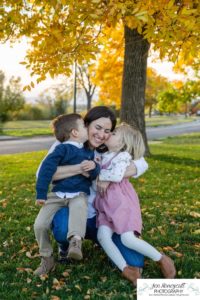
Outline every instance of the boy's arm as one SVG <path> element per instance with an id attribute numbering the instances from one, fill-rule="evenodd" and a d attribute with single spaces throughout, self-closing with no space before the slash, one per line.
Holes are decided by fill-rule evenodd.
<path id="1" fill-rule="evenodd" d="M 38 178 L 36 184 L 37 199 L 40 200 L 46 200 L 47 198 L 48 188 L 50 183 L 52 179 L 52 177 L 55 172 L 60 161 L 64 156 L 66 152 L 66 146 L 65 148 L 62 144 L 58 146 L 57 146 L 54 151 L 45 158 L 39 171 Z"/>

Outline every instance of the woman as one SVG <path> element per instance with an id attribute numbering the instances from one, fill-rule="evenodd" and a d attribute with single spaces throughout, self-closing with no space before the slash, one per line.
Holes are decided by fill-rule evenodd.
<path id="1" fill-rule="evenodd" d="M 116 125 L 116 118 L 113 112 L 108 107 L 102 106 L 98 106 L 91 109 L 86 115 L 84 119 L 85 124 L 88 129 L 88 146 L 97 150 L 95 154 L 97 161 L 100 159 L 101 155 L 105 148 L 104 143 L 109 137 L 111 131 L 113 131 Z M 133 283 L 138 278 L 140 278 L 140 272 L 139 268 L 143 267 L 144 261 L 143 255 L 127 248 L 121 243 L 120 237 L 116 234 L 114 234 L 113 239 L 127 263 L 127 267 L 123 269 L 122 275 Z M 52 223 L 52 228 L 55 239 L 61 244 L 61 253 L 65 254 L 67 245 L 66 241 L 68 220 L 68 211 L 66 207 L 56 213 Z M 88 201 L 88 217 L 86 238 L 97 242 L 96 213 L 93 204 L 94 199 L 96 195 L 96 191 L 92 188 Z M 56 180 L 62 179 L 67 177 L 82 173 L 80 165 L 76 165 L 70 166 L 59 167 L 56 172 L 53 179 Z M 144 159 L 136 161 L 128 167 L 124 177 L 128 177 L 132 176 L 137 177 L 146 171 L 148 166 Z M 100 193 L 104 192 L 109 184 L 108 182 L 99 182 L 97 188 Z M 54 149 L 58 142 L 56 142 L 49 151 L 49 153 Z"/>

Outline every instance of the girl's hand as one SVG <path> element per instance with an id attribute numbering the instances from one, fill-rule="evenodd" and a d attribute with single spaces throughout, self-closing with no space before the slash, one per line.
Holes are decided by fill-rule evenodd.
<path id="1" fill-rule="evenodd" d="M 45 200 L 39 199 L 36 200 L 36 205 L 43 206 L 45 204 Z"/>
<path id="2" fill-rule="evenodd" d="M 84 160 L 81 164 L 81 167 L 83 172 L 87 172 L 91 170 L 95 169 L 96 165 L 94 161 L 90 160 L 92 161 L 88 160 Z"/>
<path id="3" fill-rule="evenodd" d="M 110 183 L 109 181 L 101 181 L 97 180 L 97 192 L 99 192 L 102 197 L 105 193 Z"/>

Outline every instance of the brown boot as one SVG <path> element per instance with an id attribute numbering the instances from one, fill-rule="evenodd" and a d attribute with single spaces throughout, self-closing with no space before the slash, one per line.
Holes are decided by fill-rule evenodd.
<path id="1" fill-rule="evenodd" d="M 171 258 L 165 255 L 162 255 L 162 257 L 158 263 L 160 267 L 162 273 L 165 278 L 167 278 L 171 279 L 175 278 L 176 273 L 176 269 L 175 268 L 174 263 Z"/>
<path id="2" fill-rule="evenodd" d="M 133 285 L 134 286 L 136 287 L 137 285 L 137 279 L 141 278 L 140 268 L 137 267 L 127 266 L 123 269 L 122 276 L 125 278 L 130 281 Z"/>
<path id="3" fill-rule="evenodd" d="M 49 257 L 42 257 L 41 260 L 40 266 L 34 271 L 34 275 L 40 276 L 41 275 L 45 275 L 49 273 L 49 272 L 54 270 L 55 268 L 55 264 L 53 256 Z"/>
<path id="4" fill-rule="evenodd" d="M 82 249 L 82 241 L 74 237 L 72 237 L 69 242 L 69 246 L 68 251 L 67 258 L 77 260 L 81 260 L 83 257 L 81 247 Z"/>

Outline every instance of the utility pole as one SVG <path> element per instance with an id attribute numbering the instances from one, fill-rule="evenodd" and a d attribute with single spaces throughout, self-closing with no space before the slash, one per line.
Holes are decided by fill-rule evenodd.
<path id="1" fill-rule="evenodd" d="M 73 92 L 74 99 L 73 112 L 76 113 L 77 105 L 76 101 L 77 99 L 76 100 L 77 86 L 77 64 L 75 60 L 74 67 L 74 94 Z"/>

